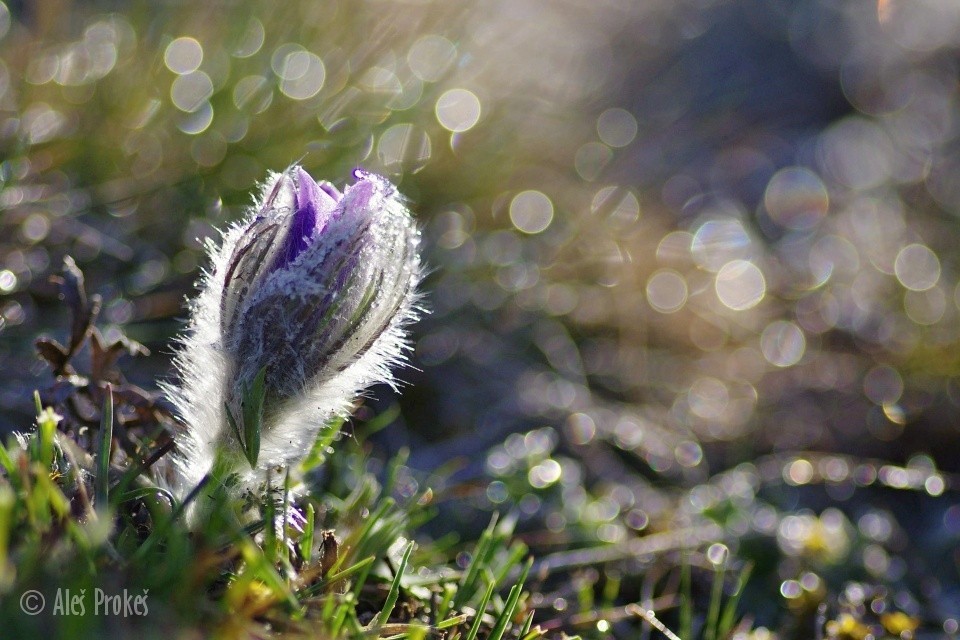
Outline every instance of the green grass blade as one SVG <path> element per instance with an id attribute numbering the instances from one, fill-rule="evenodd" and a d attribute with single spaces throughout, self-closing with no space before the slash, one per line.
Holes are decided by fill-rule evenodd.
<path id="1" fill-rule="evenodd" d="M 373 434 L 387 427 L 395 421 L 401 412 L 399 404 L 394 403 L 380 414 L 367 421 L 362 425 L 364 438 L 368 438 Z"/>
<path id="2" fill-rule="evenodd" d="M 375 526 L 383 520 L 388 511 L 394 507 L 395 503 L 392 498 L 385 498 L 367 518 L 367 520 L 353 541 L 352 546 L 358 555 L 370 555 L 367 551 L 368 544 L 367 543 Z M 339 565 L 343 562 L 346 556 L 342 555 L 335 564 L 331 567 L 331 571 L 335 571 L 339 569 Z"/>
<path id="3" fill-rule="evenodd" d="M 457 587 L 452 584 L 446 583 L 442 585 L 443 593 L 437 607 L 437 618 L 440 619 L 445 618 L 450 609 L 450 606 Z"/>
<path id="4" fill-rule="evenodd" d="M 679 634 L 681 638 L 690 639 L 692 630 L 692 597 L 691 568 L 689 555 L 687 550 L 684 550 L 681 556 L 681 560 L 679 622 Z"/>
<path id="5" fill-rule="evenodd" d="M 518 581 L 511 589 L 503 610 L 498 618 L 496 623 L 487 640 L 501 640 L 515 614 L 523 588 L 533 563 L 532 557 L 527 561 Z"/>
<path id="6" fill-rule="evenodd" d="M 170 500 L 171 504 L 175 503 L 175 498 L 171 492 L 161 487 L 142 487 L 114 495 L 114 503 L 120 504 L 141 498 L 153 495 L 160 494 Z"/>
<path id="7" fill-rule="evenodd" d="M 301 605 L 289 588 L 285 580 L 281 577 L 270 558 L 252 541 L 248 539 L 241 546 L 241 552 L 249 570 L 262 581 L 265 586 L 270 589 L 273 595 L 278 601 L 285 600 L 295 611 Z"/>
<path id="8" fill-rule="evenodd" d="M 450 627 L 457 626 L 466 622 L 469 616 L 465 614 L 461 614 L 444 620 L 436 624 L 435 627 L 436 629 L 441 630 L 446 629 Z"/>
<path id="9" fill-rule="evenodd" d="M 291 507 L 291 495 L 290 491 L 291 487 L 290 468 L 287 466 L 284 481 L 284 490 L 282 504 L 281 547 L 285 549 L 288 547 L 288 530 L 289 518 Z"/>
<path id="10" fill-rule="evenodd" d="M 309 563 L 312 558 L 314 536 L 315 508 L 312 503 L 307 503 L 306 509 L 304 530 L 299 543 L 300 551 L 305 563 Z"/>
<path id="11" fill-rule="evenodd" d="M 113 419 L 113 409 L 112 386 L 107 384 L 100 426 L 97 459 L 96 463 L 97 473 L 95 480 L 95 505 L 98 510 L 105 510 L 108 504 L 109 492 L 109 479 L 110 457 L 112 443 Z"/>
<path id="12" fill-rule="evenodd" d="M 386 475 L 383 483 L 382 494 L 387 496 L 392 495 L 395 488 L 396 483 L 400 468 L 404 466 L 409 458 L 410 450 L 406 447 L 402 447 L 398 453 L 389 461 Z"/>
<path id="13" fill-rule="evenodd" d="M 734 593 L 730 596 L 725 604 L 723 612 L 720 619 L 717 638 L 726 638 L 734 625 L 737 607 L 749 578 L 753 568 L 753 563 L 747 563 L 741 571 L 737 583 Z"/>
<path id="14" fill-rule="evenodd" d="M 246 451 L 246 445 L 243 436 L 234 416 L 228 404 L 224 402 L 224 411 L 227 418 L 227 421 L 244 451 Z"/>
<path id="15" fill-rule="evenodd" d="M 0 577 L 0 587 L 7 581 L 12 581 L 11 568 L 8 564 L 8 546 L 11 534 L 15 525 L 15 516 L 14 512 L 17 500 L 14 490 L 8 484 L 0 484 Z"/>
<path id="16" fill-rule="evenodd" d="M 354 586 L 353 593 L 356 598 L 360 599 L 362 592 L 373 566 L 372 563 L 363 568 L 358 574 Z"/>
<path id="17" fill-rule="evenodd" d="M 376 558 L 375 556 L 369 556 L 359 561 L 353 565 L 345 569 L 327 577 L 310 586 L 300 590 L 297 594 L 302 598 L 306 598 L 311 597 L 321 592 L 331 585 L 351 577 L 368 569 L 372 565 Z M 346 597 L 351 597 L 348 593 Z"/>
<path id="18" fill-rule="evenodd" d="M 398 599 L 399 595 L 402 577 L 406 568 L 415 543 L 410 540 L 404 552 L 400 562 L 383 608 L 378 617 L 377 626 L 382 626 L 388 621 Z"/>
<path id="19" fill-rule="evenodd" d="M 518 543 L 511 548 L 510 553 L 506 561 L 504 561 L 498 570 L 495 575 L 495 584 L 501 584 L 507 576 L 520 562 L 529 549 L 526 544 Z"/>
<path id="20" fill-rule="evenodd" d="M 16 474 L 16 466 L 5 446 L 0 442 L 0 466 L 1 464 L 10 478 Z"/>
<path id="21" fill-rule="evenodd" d="M 501 640 L 505 632 L 513 617 L 519 598 L 522 589 L 521 585 L 517 584 L 512 587 L 509 593 L 504 609 L 498 617 L 494 626 L 487 640 Z"/>
<path id="22" fill-rule="evenodd" d="M 715 640 L 717 637 L 719 614 L 724 582 L 724 570 L 722 565 L 716 565 L 712 583 L 711 594 L 704 631 L 704 640 Z"/>
<path id="23" fill-rule="evenodd" d="M 131 558 L 131 563 L 134 563 L 145 558 L 155 545 L 163 538 L 174 523 L 183 516 L 187 507 L 200 495 L 212 479 L 212 475 L 208 472 L 200 481 L 197 485 L 184 499 L 182 503 L 174 503 L 175 507 L 169 518 L 156 525 L 147 538 L 136 551 Z"/>
<path id="24" fill-rule="evenodd" d="M 263 500 L 263 518 L 264 522 L 262 550 L 272 562 L 276 562 L 279 546 L 277 535 L 277 527 L 276 518 L 277 504 L 272 493 L 268 490 L 267 494 Z M 271 474 L 269 469 L 266 475 L 266 486 L 271 487 Z"/>
<path id="25" fill-rule="evenodd" d="M 458 590 L 454 598 L 453 605 L 453 610 L 460 610 L 476 592 L 476 583 L 480 575 L 480 567 L 484 566 L 487 553 L 492 544 L 496 526 L 499 517 L 499 513 L 494 513 L 488 526 L 481 535 L 476 545 L 473 557 L 460 581 Z"/>
<path id="26" fill-rule="evenodd" d="M 38 437 L 39 455 L 38 459 L 46 468 L 51 468 L 53 464 L 55 454 L 54 445 L 57 426 L 59 418 L 51 408 L 43 409 L 39 393 L 35 390 L 34 397 L 37 413 Z"/>
<path id="27" fill-rule="evenodd" d="M 492 596 L 495 584 L 491 581 L 488 585 L 479 605 L 476 614 L 475 618 L 467 635 L 465 640 L 473 640 L 477 637 L 484 613 L 489 602 Z"/>
<path id="28" fill-rule="evenodd" d="M 242 410 L 244 441 L 246 456 L 252 468 L 256 468 L 260 447 L 260 437 L 263 415 L 263 409 L 266 392 L 265 383 L 266 367 L 262 367 L 255 377 L 250 387 L 244 395 Z"/>
<path id="29" fill-rule="evenodd" d="M 532 610 L 528 615 L 519 635 L 519 638 L 524 639 L 531 633 L 534 615 Z"/>
<path id="30" fill-rule="evenodd" d="M 123 496 L 130 485 L 134 480 L 144 474 L 155 462 L 175 448 L 174 442 L 170 441 L 165 444 L 154 451 L 146 461 L 132 464 L 121 476 L 119 480 L 115 483 L 111 492 L 111 505 L 116 506 L 118 496 Z"/>
<path id="31" fill-rule="evenodd" d="M 326 461 L 330 447 L 339 434 L 342 426 L 345 421 L 344 418 L 337 416 L 330 420 L 320 431 L 312 446 L 310 451 L 300 464 L 301 471 L 307 472 L 321 465 Z"/>

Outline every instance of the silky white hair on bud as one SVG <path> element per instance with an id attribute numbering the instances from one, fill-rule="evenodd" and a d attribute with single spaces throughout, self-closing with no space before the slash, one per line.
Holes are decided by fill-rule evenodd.
<path id="1" fill-rule="evenodd" d="M 260 197 L 243 220 L 224 231 L 220 242 L 207 241 L 210 265 L 199 280 L 200 293 L 190 302 L 188 328 L 179 341 L 174 360 L 180 383 L 164 387 L 183 420 L 172 465 L 172 488 L 181 498 L 199 484 L 222 452 L 237 453 L 243 445 L 230 425 L 226 407 L 235 408 L 253 377 L 265 370 L 267 393 L 256 468 L 237 464 L 241 490 L 257 490 L 271 468 L 294 465 L 309 452 L 319 432 L 338 418 L 346 418 L 361 391 L 374 383 L 396 384 L 392 369 L 404 362 L 409 348 L 405 329 L 420 313 L 416 288 L 423 274 L 418 255 L 419 233 L 402 197 L 386 179 L 356 171 L 357 182 L 341 194 L 326 182 L 319 185 L 297 166 L 270 176 L 261 188 Z M 300 237 L 303 218 L 313 225 L 305 236 Z"/>

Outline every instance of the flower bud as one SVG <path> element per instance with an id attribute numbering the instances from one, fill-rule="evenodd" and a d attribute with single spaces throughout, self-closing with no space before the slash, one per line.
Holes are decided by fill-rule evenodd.
<path id="1" fill-rule="evenodd" d="M 325 226 L 342 195 L 329 183 L 317 184 L 300 166 L 292 169 L 276 177 L 254 219 L 245 227 L 230 256 L 224 279 L 221 307 L 221 328 L 226 331 L 231 325 L 238 307 L 242 304 L 250 290 L 259 288 L 266 276 L 292 261 Z"/>
<path id="2" fill-rule="evenodd" d="M 295 463 L 308 452 L 318 432 L 336 417 L 346 417 L 359 391 L 376 382 L 393 382 L 390 368 L 402 361 L 406 350 L 405 326 L 416 317 L 416 286 L 422 273 L 418 255 L 419 234 L 401 196 L 387 179 L 360 171 L 354 173 L 355 182 L 342 193 L 329 183 L 314 181 L 301 167 L 295 166 L 267 181 L 260 201 L 244 222 L 225 233 L 221 246 L 209 246 L 214 269 L 202 279 L 200 295 L 192 302 L 190 328 L 176 357 L 182 385 L 167 389 L 187 424 L 178 443 L 177 488 L 188 492 L 212 466 L 218 454 L 242 452 L 250 463 L 244 475 L 246 485 L 262 479 L 265 469 Z M 250 417 L 250 397 L 262 403 L 262 417 L 237 425 Z"/>
<path id="3" fill-rule="evenodd" d="M 295 177 L 280 175 L 260 214 L 245 230 L 229 261 L 222 298 L 224 344 L 237 363 L 237 388 L 245 387 L 266 366 L 266 391 L 283 399 L 297 395 L 307 386 L 318 384 L 339 374 L 376 341 L 412 294 L 419 270 L 417 254 L 418 234 L 393 185 L 379 176 L 357 172 L 358 181 L 341 195 L 331 187 L 323 188 L 297 167 Z"/>

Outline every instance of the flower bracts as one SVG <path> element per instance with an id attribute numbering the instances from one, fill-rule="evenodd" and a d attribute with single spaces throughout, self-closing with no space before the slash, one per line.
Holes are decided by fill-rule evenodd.
<path id="1" fill-rule="evenodd" d="M 356 181 L 341 194 L 332 184 L 315 182 L 303 169 L 296 165 L 266 182 L 260 202 L 244 222 L 226 232 L 220 247 L 210 246 L 213 270 L 202 279 L 202 291 L 192 304 L 190 326 L 177 357 L 183 385 L 170 391 L 187 425 L 179 446 L 178 480 L 187 491 L 208 472 L 218 451 L 243 452 L 254 468 L 236 469 L 249 482 L 258 480 L 267 468 L 294 463 L 305 455 L 320 429 L 337 416 L 345 416 L 358 393 L 369 384 L 392 381 L 391 367 L 403 359 L 406 326 L 416 315 L 416 288 L 421 272 L 418 251 L 419 234 L 401 197 L 387 179 L 360 171 L 355 172 Z M 249 420 L 251 391 L 262 393 L 262 410 L 256 434 L 257 450 L 252 455 L 240 421 Z"/>

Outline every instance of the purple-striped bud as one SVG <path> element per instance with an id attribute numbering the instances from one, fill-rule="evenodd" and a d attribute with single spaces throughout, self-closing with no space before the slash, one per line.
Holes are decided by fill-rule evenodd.
<path id="1" fill-rule="evenodd" d="M 245 476 L 248 487 L 262 480 L 265 469 L 297 462 L 309 450 L 318 432 L 336 416 L 345 417 L 358 393 L 369 384 L 393 381 L 391 367 L 403 360 L 406 347 L 405 325 L 416 317 L 416 286 L 422 273 L 418 255 L 419 233 L 402 198 L 388 180 L 358 170 L 343 193 L 328 183 L 314 181 L 301 167 L 295 166 L 267 181 L 260 202 L 242 224 L 226 232 L 221 246 L 209 246 L 214 269 L 204 277 L 200 293 L 191 305 L 191 324 L 175 361 L 182 376 L 180 387 L 168 389 L 188 425 L 178 442 L 177 485 L 184 491 L 195 485 L 223 451 L 233 460 L 242 452 L 250 463 Z"/>
<path id="2" fill-rule="evenodd" d="M 341 194 L 330 183 L 317 184 L 303 169 L 296 167 L 277 177 L 256 217 L 244 230 L 227 263 L 221 302 L 221 322 L 225 347 L 237 361 L 236 379 L 241 387 L 251 381 L 262 367 L 267 367 L 267 392 L 283 398 L 299 394 L 305 387 L 336 375 L 373 345 L 404 305 L 409 306 L 419 274 L 418 234 L 410 216 L 392 184 L 378 176 L 356 171 L 357 181 Z"/>

